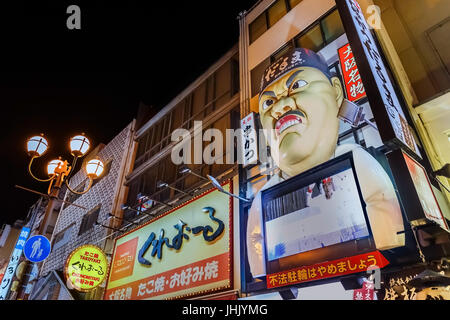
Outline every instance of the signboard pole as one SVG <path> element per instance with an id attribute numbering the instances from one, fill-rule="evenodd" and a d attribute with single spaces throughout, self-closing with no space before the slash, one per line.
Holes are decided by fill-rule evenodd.
<path id="1" fill-rule="evenodd" d="M 58 180 L 51 188 L 49 200 L 46 207 L 45 213 L 40 224 L 40 226 L 38 234 L 45 236 L 46 230 L 52 213 L 56 204 L 55 199 L 58 199 L 60 190 L 62 183 L 62 179 L 58 179 Z M 33 267 L 32 264 L 27 261 L 26 263 L 25 270 L 24 279 L 19 287 L 19 291 L 17 295 L 17 300 L 28 300 L 28 294 L 26 293 L 29 280 L 29 276 Z M 34 225 L 34 219 L 32 225 L 30 226 Z"/>

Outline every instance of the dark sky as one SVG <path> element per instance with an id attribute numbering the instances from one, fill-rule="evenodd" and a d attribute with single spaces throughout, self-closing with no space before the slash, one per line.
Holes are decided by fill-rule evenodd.
<path id="1" fill-rule="evenodd" d="M 2 180 L 2 208 L 0 215 L 0 224 L 11 223 L 26 216 L 29 207 L 38 199 L 37 195 L 14 188 L 16 184 L 46 193 L 48 184 L 35 182 L 27 173 L 28 156 L 25 151 L 25 142 L 28 137 L 43 132 L 52 146 L 45 156 L 37 160 L 34 167 L 36 174 L 44 177 L 44 170 L 48 161 L 59 156 L 71 161 L 67 143 L 71 136 L 85 131 L 93 146 L 101 142 L 107 143 L 137 115 L 137 109 L 140 101 L 157 109 L 162 107 L 194 80 L 231 48 L 238 40 L 238 13 L 251 7 L 257 1 L 137 1 L 133 0 L 111 1 L 71 1 L 53 0 L 26 1 L 16 0 L 11 4 L 0 3 L 0 104 L 3 129 L 1 138 Z M 70 30 L 66 29 L 67 7 L 75 3 L 81 7 L 81 30 Z"/>

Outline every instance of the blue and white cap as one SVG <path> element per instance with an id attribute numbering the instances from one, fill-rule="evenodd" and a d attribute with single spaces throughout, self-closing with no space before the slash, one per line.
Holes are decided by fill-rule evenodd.
<path id="1" fill-rule="evenodd" d="M 301 48 L 295 48 L 282 56 L 268 67 L 264 72 L 261 82 L 260 94 L 271 84 L 276 81 L 294 68 L 303 67 L 312 67 L 322 71 L 330 80 L 333 75 L 330 74 L 327 63 L 325 61 L 320 55 L 309 49 Z"/>

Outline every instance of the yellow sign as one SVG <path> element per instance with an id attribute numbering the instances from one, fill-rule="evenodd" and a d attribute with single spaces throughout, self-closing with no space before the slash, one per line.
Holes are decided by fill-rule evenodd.
<path id="1" fill-rule="evenodd" d="M 197 295 L 231 287 L 232 274 L 231 245 L 232 198 L 216 189 L 211 189 L 203 194 L 137 228 L 116 239 L 111 269 L 104 299 L 111 300 L 168 299 Z M 227 183 L 222 187 L 231 193 L 231 183 Z"/>
<path id="2" fill-rule="evenodd" d="M 67 260 L 64 271 L 66 281 L 68 280 L 76 290 L 84 292 L 89 291 L 100 285 L 105 280 L 108 269 L 108 261 L 104 252 L 98 247 L 94 245 L 83 245 L 72 251 Z"/>

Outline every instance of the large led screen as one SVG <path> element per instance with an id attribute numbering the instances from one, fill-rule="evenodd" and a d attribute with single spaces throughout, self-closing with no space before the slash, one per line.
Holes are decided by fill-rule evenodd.
<path id="1" fill-rule="evenodd" d="M 325 168 L 314 177 L 300 179 L 295 185 L 285 189 L 287 192 L 267 197 L 264 206 L 265 236 L 266 240 L 267 260 L 271 261 L 316 249 L 367 237 L 370 235 L 351 162 L 345 161 L 332 168 Z M 295 177 L 291 179 L 299 179 Z"/>

